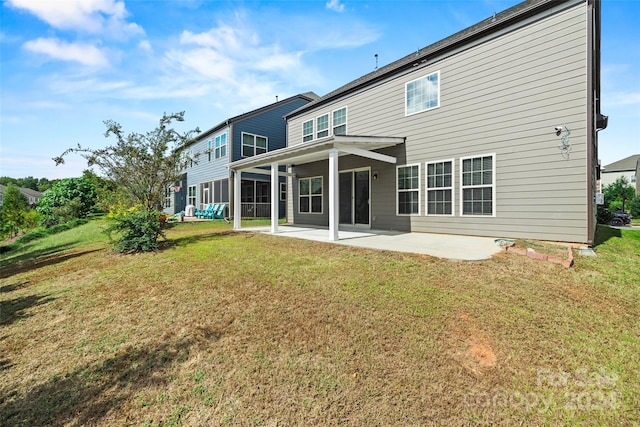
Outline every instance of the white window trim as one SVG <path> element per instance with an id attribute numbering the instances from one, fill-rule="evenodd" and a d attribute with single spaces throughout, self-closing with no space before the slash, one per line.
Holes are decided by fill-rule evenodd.
<path id="1" fill-rule="evenodd" d="M 165 188 L 164 197 L 163 208 L 167 209 L 172 207 L 172 202 L 175 194 L 173 186 L 169 186 Z"/>
<path id="2" fill-rule="evenodd" d="M 283 182 L 281 182 L 279 186 L 279 193 L 280 195 L 279 200 L 283 202 L 286 201 L 286 186 L 287 184 Z M 283 196 L 284 194 L 284 198 Z"/>
<path id="3" fill-rule="evenodd" d="M 496 184 L 496 152 L 492 153 L 488 153 L 461 157 L 459 160 L 459 175 L 460 183 L 459 206 L 460 215 L 461 217 L 482 218 L 487 218 L 496 217 L 496 201 L 497 197 Z M 492 156 L 492 182 L 491 186 L 492 190 L 492 215 L 483 215 L 463 214 L 463 189 L 476 188 L 483 188 L 488 186 L 486 185 L 471 185 L 463 186 L 463 160 L 482 157 Z"/>
<path id="4" fill-rule="evenodd" d="M 241 157 L 244 158 L 256 156 L 256 149 L 257 137 L 264 138 L 266 141 L 266 152 L 269 152 L 269 139 L 267 136 L 255 134 L 247 132 L 241 132 Z M 251 156 L 245 156 L 244 153 L 244 135 L 249 135 L 253 137 L 253 155 Z"/>
<path id="5" fill-rule="evenodd" d="M 412 80 L 405 83 L 405 88 L 404 95 L 405 93 L 404 102 L 405 112 L 405 116 L 409 116 L 440 108 L 441 104 L 441 87 L 440 70 L 432 72 Z M 408 85 L 416 81 L 429 77 L 434 74 L 437 74 L 438 78 L 438 87 L 437 96 L 438 102 L 436 106 L 418 111 L 410 113 L 408 113 L 407 108 L 407 91 Z"/>
<path id="6" fill-rule="evenodd" d="M 396 202 L 395 204 L 396 216 L 421 216 L 422 196 L 422 191 L 421 193 L 422 185 L 422 178 L 421 163 L 414 163 L 410 164 L 400 165 L 396 166 L 396 177 L 395 184 Z M 418 168 L 418 206 L 418 212 L 410 214 L 399 214 L 399 192 L 402 191 L 398 189 L 399 169 L 413 166 L 417 166 Z M 405 191 L 417 191 L 413 189 L 411 190 L 402 190 Z"/>
<path id="7" fill-rule="evenodd" d="M 322 215 L 324 211 L 324 180 L 323 176 L 312 176 L 310 177 L 299 178 L 298 183 L 298 213 L 304 215 Z M 312 212 L 311 208 L 312 204 L 311 197 L 318 196 L 311 193 L 311 179 L 321 178 L 321 183 L 322 193 L 319 195 L 322 199 L 321 208 L 321 212 Z M 300 194 L 300 190 L 299 183 L 300 180 L 309 180 L 309 189 L 310 193 L 308 196 L 304 195 L 304 196 Z M 304 212 L 300 211 L 300 197 L 309 197 L 309 206 L 310 212 Z"/>
<path id="8" fill-rule="evenodd" d="M 222 158 L 227 157 L 228 151 L 228 138 L 226 130 L 224 133 L 217 135 L 214 139 L 214 159 L 218 159 Z M 220 145 L 216 146 L 216 141 L 220 141 Z M 224 155 L 222 155 L 222 150 L 224 147 Z M 224 136 L 224 143 L 222 143 L 223 138 Z M 218 154 L 218 148 L 219 149 L 219 153 L 221 154 Z"/>
<path id="9" fill-rule="evenodd" d="M 321 114 L 315 118 L 315 127 L 316 127 L 314 135 L 316 137 L 313 139 L 320 139 L 329 137 L 331 134 L 332 127 L 331 126 L 331 120 L 330 113 L 323 113 L 325 114 Z M 318 136 L 319 132 L 320 132 L 318 124 L 318 120 L 326 115 L 327 119 L 327 126 L 325 130 L 322 130 L 322 132 L 327 132 L 327 135 L 323 136 L 322 137 Z"/>
<path id="10" fill-rule="evenodd" d="M 335 125 L 333 121 L 333 114 L 338 111 L 344 109 L 345 111 L 345 121 L 344 125 L 345 127 L 345 135 L 348 135 L 348 108 L 347 106 L 343 106 L 332 111 L 330 117 L 330 122 L 331 120 L 330 127 L 330 134 L 334 136 L 335 136 L 334 129 L 335 129 Z M 338 125 L 341 126 L 343 125 Z"/>
<path id="11" fill-rule="evenodd" d="M 425 216 L 442 216 L 446 217 L 451 216 L 455 216 L 455 161 L 454 157 L 449 159 L 445 159 L 425 162 Z M 428 165 L 431 164 L 442 163 L 444 162 L 451 162 L 452 171 L 451 172 L 451 187 L 428 187 Z M 428 196 L 429 190 L 451 190 L 451 214 L 428 214 Z"/>
<path id="12" fill-rule="evenodd" d="M 315 135 L 314 131 L 315 127 L 314 124 L 314 119 L 303 121 L 301 126 L 302 128 L 302 142 L 307 142 L 311 141 L 315 139 Z M 307 134 L 303 133 L 305 132 L 304 128 L 305 124 L 311 122 L 312 126 L 311 127 L 311 133 Z M 304 138 L 310 135 L 312 139 L 305 141 Z"/>
<path id="13" fill-rule="evenodd" d="M 192 204 L 193 206 L 197 206 L 197 190 L 198 186 L 194 184 L 187 187 L 187 205 Z M 189 194 L 192 187 L 194 190 L 193 203 L 189 203 L 189 200 L 191 196 Z"/>

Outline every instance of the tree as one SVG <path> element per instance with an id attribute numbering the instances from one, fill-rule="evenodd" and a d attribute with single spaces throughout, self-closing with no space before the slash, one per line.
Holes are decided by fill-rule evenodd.
<path id="1" fill-rule="evenodd" d="M 66 150 L 62 155 L 53 159 L 57 165 L 64 163 L 64 157 L 71 153 L 78 153 L 87 160 L 89 166 L 97 166 L 106 178 L 124 190 L 135 202 L 140 204 L 148 211 L 158 210 L 161 208 L 165 190 L 180 178 L 189 161 L 196 160 L 178 148 L 188 145 L 193 139 L 193 135 L 200 132 L 198 128 L 181 134 L 169 126 L 173 121 L 184 122 L 184 112 L 162 116 L 156 129 L 145 134 L 133 133 L 125 135 L 121 125 L 111 120 L 104 121 L 107 128 L 105 138 L 114 137 L 115 143 L 100 149 L 91 149 L 80 146 Z"/>
<path id="2" fill-rule="evenodd" d="M 628 204 L 628 208 L 633 218 L 640 218 L 640 195 L 636 195 Z M 626 208 L 627 204 L 625 204 Z"/>
<path id="3" fill-rule="evenodd" d="M 100 176 L 89 169 L 85 169 L 82 176 L 86 180 L 90 182 L 95 186 L 97 199 L 96 202 L 96 207 L 98 212 L 108 212 L 110 207 L 123 199 L 124 197 L 118 189 L 115 183 Z"/>
<path id="4" fill-rule="evenodd" d="M 57 183 L 48 191 L 44 195 L 38 202 L 37 211 L 43 216 L 42 223 L 47 227 L 66 222 L 73 219 L 86 217 L 90 213 L 94 206 L 96 201 L 96 189 L 93 183 L 83 178 L 69 178 L 61 180 Z"/>
<path id="5" fill-rule="evenodd" d="M 184 112 L 163 115 L 157 128 L 144 134 L 138 133 L 125 134 L 121 125 L 110 119 L 104 122 L 107 127 L 105 138 L 114 137 L 116 142 L 100 149 L 83 148 L 81 145 L 67 150 L 60 156 L 53 159 L 57 165 L 64 163 L 64 157 L 72 153 L 77 153 L 86 159 L 89 167 L 97 166 L 106 179 L 114 183 L 131 201 L 131 205 L 139 205 L 139 209 L 131 211 L 127 214 L 114 216 L 116 223 L 110 230 L 119 232 L 121 236 L 115 247 L 118 252 L 148 251 L 157 248 L 157 238 L 162 235 L 159 228 L 159 215 L 166 189 L 179 180 L 188 163 L 196 161 L 199 154 L 191 155 L 181 149 L 194 141 L 193 135 L 199 133 L 199 128 L 181 134 L 171 127 L 172 122 L 184 122 Z"/>
<path id="6" fill-rule="evenodd" d="M 604 187 L 603 191 L 605 202 L 605 207 L 608 207 L 611 212 L 614 212 L 622 208 L 622 202 L 624 197 L 625 205 L 625 210 L 628 210 L 627 202 L 631 202 L 635 197 L 635 189 L 630 185 L 625 177 L 621 176 L 615 182 Z"/>
<path id="7" fill-rule="evenodd" d="M 2 222 L 11 237 L 15 236 L 25 225 L 27 214 L 29 210 L 28 201 L 26 196 L 20 192 L 19 188 L 14 183 L 9 183 L 6 188 L 3 195 L 2 216 Z"/>

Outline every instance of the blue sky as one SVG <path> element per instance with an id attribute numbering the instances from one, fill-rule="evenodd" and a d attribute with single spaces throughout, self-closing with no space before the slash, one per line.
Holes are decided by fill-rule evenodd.
<path id="1" fill-rule="evenodd" d="M 197 128 L 205 130 L 228 118 L 308 90 L 322 95 L 374 69 L 377 52 L 380 67 L 514 5 L 519 0 L 331 1 L 251 1 L 145 0 L 4 0 L 1 7 L 0 60 L 0 176 L 61 178 L 79 176 L 86 165 L 79 156 L 69 157 L 66 165 L 55 167 L 51 158 L 79 143 L 95 149 L 106 145 L 104 120 L 111 119 L 121 123 L 127 132 L 145 132 L 154 128 L 163 113 L 186 111 L 186 122 L 177 127 L 181 130 Z M 600 155 L 603 165 L 640 152 L 640 0 L 603 0 L 602 93 L 603 113 L 610 116 L 608 129 L 600 133 Z"/>

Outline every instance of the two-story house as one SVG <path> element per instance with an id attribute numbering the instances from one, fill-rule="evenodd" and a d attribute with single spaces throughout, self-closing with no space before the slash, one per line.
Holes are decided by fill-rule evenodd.
<path id="1" fill-rule="evenodd" d="M 27 201 L 30 206 L 36 206 L 39 199 L 43 197 L 44 193 L 27 188 L 19 187 L 19 191 L 26 197 Z M 6 190 L 6 186 L 0 184 L 0 208 L 3 204 L 4 198 L 4 193 Z"/>
<path id="2" fill-rule="evenodd" d="M 318 98 L 314 93 L 310 92 L 290 97 L 255 110 L 227 119 L 197 136 L 192 144 L 179 148 L 198 158 L 185 169 L 181 182 L 167 192 L 164 212 L 169 213 L 184 211 L 187 204 L 201 210 L 211 203 L 224 203 L 233 213 L 233 190 L 230 186 L 230 171 L 227 165 L 231 162 L 270 152 L 286 146 L 286 128 L 285 115 Z M 272 198 L 270 183 L 270 176 L 259 173 L 249 173 L 244 176 L 241 184 L 239 209 L 242 217 L 269 217 L 271 200 L 278 201 L 284 209 L 286 197 L 286 183 L 284 178 L 278 180 L 278 190 Z"/>
<path id="3" fill-rule="evenodd" d="M 339 227 L 350 227 L 592 243 L 595 231 L 595 191 L 597 160 L 597 131 L 606 127 L 607 117 L 600 114 L 600 0 L 528 0 L 361 77 L 287 115 L 288 147 L 230 164 L 237 177 L 256 167 L 270 167 L 272 176 L 282 175 L 277 168 L 288 165 L 287 219 L 292 223 L 328 226 L 330 240 L 339 239 Z M 272 217 L 279 207 L 272 205 Z"/>

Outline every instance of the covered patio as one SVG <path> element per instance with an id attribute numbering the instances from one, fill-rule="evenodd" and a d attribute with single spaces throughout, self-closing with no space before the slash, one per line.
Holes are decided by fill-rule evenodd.
<path id="1" fill-rule="evenodd" d="M 241 188 L 242 172 L 263 174 L 271 176 L 271 195 L 278 194 L 278 177 L 283 176 L 296 176 L 290 172 L 280 172 L 278 167 L 291 165 L 309 163 L 328 159 L 328 191 L 329 211 L 328 231 L 324 231 L 328 241 L 340 241 L 339 218 L 340 195 L 339 188 L 339 157 L 346 155 L 354 155 L 387 163 L 393 164 L 397 162 L 396 158 L 374 151 L 381 149 L 405 143 L 405 137 L 364 136 L 336 135 L 313 141 L 306 142 L 230 163 L 229 168 L 233 172 L 234 182 L 234 229 L 241 230 Z M 278 219 L 279 215 L 277 197 L 271 197 L 271 222 L 270 233 L 279 233 Z"/>

